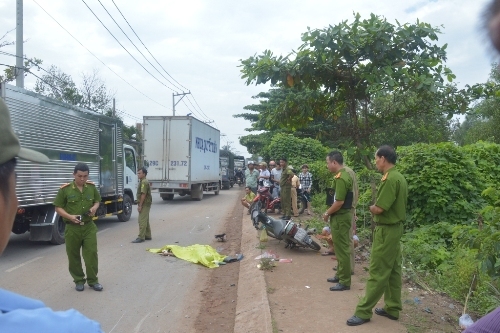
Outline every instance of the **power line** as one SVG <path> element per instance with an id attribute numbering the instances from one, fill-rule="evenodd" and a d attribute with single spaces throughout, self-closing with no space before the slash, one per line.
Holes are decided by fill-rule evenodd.
<path id="1" fill-rule="evenodd" d="M 139 40 L 141 43 L 151 56 L 156 62 L 170 78 L 174 81 L 180 86 L 186 90 L 190 90 L 189 89 L 185 87 L 172 77 L 163 67 L 153 55 L 142 41 L 130 24 L 123 14 L 114 1 L 115 0 L 112 0 L 112 1 L 116 8 L 118 10 L 122 17 L 126 22 L 135 35 Z"/>
<path id="2" fill-rule="evenodd" d="M 138 64 L 152 77 L 157 81 L 168 89 L 174 92 L 176 92 L 174 90 L 166 85 L 161 81 L 157 78 L 149 71 L 131 54 L 126 47 L 123 46 L 120 42 L 111 32 L 88 5 L 85 1 L 86 0 L 82 0 L 82 1 L 96 18 L 101 24 L 116 41 L 137 63 Z"/>
<path id="3" fill-rule="evenodd" d="M 98 1 L 103 8 L 116 25 L 122 32 L 125 36 L 132 44 L 135 48 L 150 65 L 166 80 L 176 88 L 180 90 L 182 90 L 180 88 L 173 83 L 158 70 L 146 57 L 139 49 L 135 44 L 128 36 L 118 23 L 116 21 L 106 8 L 102 3 L 100 0 L 98 0 Z"/>
<path id="4" fill-rule="evenodd" d="M 167 109 L 171 110 L 170 108 L 156 101 L 139 90 L 127 81 L 113 70 L 100 59 L 86 47 L 75 37 L 65 28 L 52 16 L 35 0 L 32 0 L 51 18 L 65 31 L 74 39 L 94 57 L 107 68 L 118 77 L 127 84 L 142 95 L 153 102 Z"/>

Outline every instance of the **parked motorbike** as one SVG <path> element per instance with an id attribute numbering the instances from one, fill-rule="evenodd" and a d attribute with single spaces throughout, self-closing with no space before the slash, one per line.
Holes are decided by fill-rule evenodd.
<path id="1" fill-rule="evenodd" d="M 252 210 L 252 206 L 255 206 L 257 202 L 261 202 L 260 210 L 263 210 L 267 215 L 268 211 L 273 211 L 276 209 L 281 210 L 281 203 L 279 195 L 273 199 L 272 192 L 272 186 L 270 181 L 265 180 L 261 182 L 260 181 L 260 185 L 257 191 L 257 194 L 254 199 L 250 210 Z"/>
<path id="2" fill-rule="evenodd" d="M 300 214 L 304 213 L 305 210 L 307 206 L 307 200 L 302 189 L 297 188 L 297 201 L 298 213 Z"/>
<path id="3" fill-rule="evenodd" d="M 239 187 L 243 186 L 244 183 L 242 178 L 240 177 L 236 177 L 236 183 L 237 183 Z"/>
<path id="4" fill-rule="evenodd" d="M 291 220 L 274 219 L 261 211 L 262 202 L 258 201 L 251 208 L 252 223 L 258 231 L 260 228 L 260 224 L 262 224 L 268 235 L 279 240 L 283 240 L 286 244 L 285 248 L 291 248 L 300 247 L 309 248 L 319 252 L 321 246 L 313 240 L 307 231 Z"/>

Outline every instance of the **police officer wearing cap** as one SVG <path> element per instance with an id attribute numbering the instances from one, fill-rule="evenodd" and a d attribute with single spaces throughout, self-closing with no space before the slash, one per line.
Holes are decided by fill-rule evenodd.
<path id="1" fill-rule="evenodd" d="M 97 291 L 101 291 L 103 287 L 99 282 L 97 277 L 98 269 L 97 238 L 97 227 L 93 221 L 93 219 L 101 201 L 101 197 L 95 185 L 88 180 L 89 174 L 89 169 L 87 164 L 83 163 L 78 163 L 75 167 L 73 172 L 74 180 L 70 183 L 62 185 L 57 194 L 54 204 L 56 211 L 63 219 L 66 224 L 65 232 L 66 248 L 69 264 L 69 271 L 76 285 L 75 289 L 78 291 L 83 291 L 85 282 L 92 288 Z M 81 263 L 80 250 L 86 266 L 86 279 Z"/>

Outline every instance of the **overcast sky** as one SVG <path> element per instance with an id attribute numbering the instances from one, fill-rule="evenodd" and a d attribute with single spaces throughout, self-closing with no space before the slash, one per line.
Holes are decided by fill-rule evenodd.
<path id="1" fill-rule="evenodd" d="M 185 115 L 193 111 L 195 116 L 202 120 L 211 119 L 224 135 L 220 144 L 230 143 L 242 154 L 248 156 L 246 148 L 240 145 L 238 137 L 249 133 L 244 130 L 250 123 L 232 115 L 244 112 L 243 106 L 257 102 L 250 97 L 267 90 L 268 86 L 246 86 L 241 78 L 238 66 L 241 60 L 270 48 L 275 54 L 287 54 L 301 44 L 300 35 L 309 28 L 320 28 L 346 20 L 352 20 L 353 12 L 359 12 L 363 18 L 372 13 L 386 17 L 390 22 L 413 23 L 418 19 L 436 26 L 444 25 L 438 44 L 448 43 L 448 65 L 457 76 L 458 86 L 483 82 L 487 79 L 493 57 L 481 27 L 481 14 L 489 0 L 408 0 L 404 1 L 386 0 L 307 0 L 268 1 L 200 0 L 173 1 L 169 0 L 113 0 L 135 31 L 163 67 L 177 82 L 191 91 L 196 101 L 191 98 L 179 103 L 176 108 L 176 115 Z M 98 69 L 108 88 L 116 92 L 117 108 L 133 116 L 123 118 L 127 124 L 141 122 L 144 115 L 172 115 L 172 91 L 153 78 L 115 41 L 81 0 L 24 0 L 24 52 L 25 56 L 43 59 L 44 69 L 54 65 L 73 77 L 78 86 L 81 81 L 81 73 Z M 101 6 L 98 0 L 84 0 L 106 26 L 136 59 L 163 83 L 175 91 L 180 91 L 162 77 L 146 61 L 130 43 Z M 15 27 L 16 0 L 0 0 L 0 36 Z M 100 0 L 128 35 L 155 66 L 170 79 L 152 59 L 131 31 L 111 0 Z M 47 13 L 52 16 L 99 59 L 133 86 L 127 84 L 93 56 L 55 22 Z M 15 65 L 15 58 L 0 54 L 0 63 Z M 26 79 L 25 88 L 33 88 L 36 78 L 30 75 Z M 5 52 L 15 53 L 15 45 L 0 49 Z M 15 41 L 14 30 L 4 40 Z M 205 115 L 199 111 L 196 102 L 200 106 Z"/>

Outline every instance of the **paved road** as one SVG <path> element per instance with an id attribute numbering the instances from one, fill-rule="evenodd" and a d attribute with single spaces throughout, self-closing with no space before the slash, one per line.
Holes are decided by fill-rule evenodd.
<path id="1" fill-rule="evenodd" d="M 177 259 L 164 257 L 144 251 L 148 248 L 158 248 L 168 244 L 176 244 L 184 246 L 195 244 L 211 244 L 213 237 L 222 226 L 241 194 L 237 187 L 227 191 L 221 191 L 219 196 L 206 193 L 201 202 L 190 201 L 190 197 L 177 197 L 172 201 L 162 201 L 158 194 L 153 193 L 153 204 L 150 215 L 153 240 L 138 244 L 130 243 L 136 236 L 138 231 L 136 205 L 130 221 L 123 223 L 114 218 L 109 218 L 98 222 L 99 264 L 99 279 L 105 290 L 100 293 L 87 288 L 79 293 L 74 290 L 74 284 L 67 270 L 67 259 L 64 245 L 58 246 L 28 241 L 28 235 L 12 235 L 8 246 L 0 260 L 0 287 L 44 301 L 47 305 L 57 310 L 73 308 L 100 322 L 104 332 L 176 332 L 176 324 L 184 315 L 181 310 L 187 306 L 190 299 L 185 299 L 187 292 L 195 287 L 198 274 L 205 268 Z"/>

